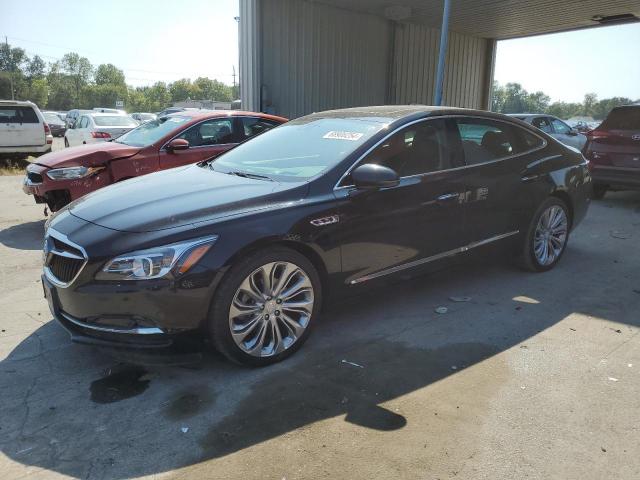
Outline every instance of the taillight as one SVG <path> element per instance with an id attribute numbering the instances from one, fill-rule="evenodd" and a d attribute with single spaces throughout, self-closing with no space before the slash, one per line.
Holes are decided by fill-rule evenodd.
<path id="1" fill-rule="evenodd" d="M 600 139 L 611 138 L 609 137 L 615 136 L 614 135 L 607 131 L 599 130 L 596 129 L 591 131 L 586 134 L 587 137 L 593 140 Z"/>
<path id="2" fill-rule="evenodd" d="M 109 133 L 105 132 L 91 132 L 91 136 L 94 138 L 107 139 L 111 138 L 111 136 Z"/>
<path id="3" fill-rule="evenodd" d="M 47 145 L 48 144 L 52 144 L 53 140 L 52 136 L 51 135 L 51 131 L 49 126 L 47 123 L 43 123 L 44 131 Z"/>

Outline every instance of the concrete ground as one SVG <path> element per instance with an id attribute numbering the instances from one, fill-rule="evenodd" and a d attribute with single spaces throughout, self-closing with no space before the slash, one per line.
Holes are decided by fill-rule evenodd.
<path id="1" fill-rule="evenodd" d="M 1 177 L 0 186 L 0 452 L 2 479 L 72 477 L 121 479 L 130 477 L 280 479 L 464 478 L 473 479 L 640 479 L 640 193 L 615 193 L 593 204 L 587 218 L 571 237 L 568 252 L 555 270 L 544 274 L 524 273 L 502 263 L 485 261 L 377 290 L 326 311 L 310 340 L 298 354 L 283 363 L 261 370 L 242 369 L 211 353 L 199 364 L 180 367 L 138 367 L 124 364 L 91 348 L 71 344 L 65 331 L 51 320 L 39 281 L 43 224 L 42 209 L 20 191 L 20 177 Z M 451 296 L 471 296 L 469 302 L 453 302 Z M 433 313 L 437 306 L 448 306 L 448 314 Z"/>

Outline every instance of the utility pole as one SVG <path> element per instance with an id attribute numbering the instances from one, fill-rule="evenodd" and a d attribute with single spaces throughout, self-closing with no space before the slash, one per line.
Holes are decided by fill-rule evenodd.
<path id="1" fill-rule="evenodd" d="M 9 69 L 10 67 L 9 73 L 10 85 L 12 100 L 15 100 L 15 96 L 13 82 L 12 74 L 13 72 L 13 65 L 9 62 Z M 7 48 L 7 52 L 9 60 L 11 63 L 11 53 L 9 47 L 7 36 L 5 36 L 5 44 Z"/>
<path id="2" fill-rule="evenodd" d="M 236 84 L 236 74 L 235 67 L 234 65 L 232 66 L 233 72 L 232 76 L 233 78 L 233 86 L 235 90 Z"/>

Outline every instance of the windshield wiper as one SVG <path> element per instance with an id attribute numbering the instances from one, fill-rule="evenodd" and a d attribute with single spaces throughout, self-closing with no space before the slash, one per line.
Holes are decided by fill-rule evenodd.
<path id="1" fill-rule="evenodd" d="M 240 171 L 231 171 L 227 172 L 224 172 L 233 175 L 234 175 L 245 178 L 257 179 L 264 180 L 273 181 L 273 179 L 267 176 L 251 173 Z"/>

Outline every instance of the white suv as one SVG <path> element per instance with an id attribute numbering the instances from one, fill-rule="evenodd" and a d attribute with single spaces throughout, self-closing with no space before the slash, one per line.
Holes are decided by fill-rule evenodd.
<path id="1" fill-rule="evenodd" d="M 53 139 L 50 129 L 38 107 L 34 103 L 27 101 L 18 101 L 0 100 L 0 154 L 18 154 L 38 156 L 51 151 Z"/>

